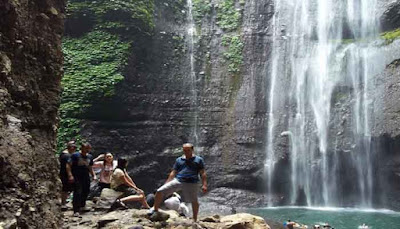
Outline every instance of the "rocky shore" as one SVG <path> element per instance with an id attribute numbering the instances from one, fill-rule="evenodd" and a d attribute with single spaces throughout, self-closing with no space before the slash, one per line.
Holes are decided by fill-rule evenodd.
<path id="1" fill-rule="evenodd" d="M 207 202 L 201 201 L 200 219 L 195 223 L 191 218 L 180 216 L 175 210 L 160 210 L 158 214 L 154 214 L 150 217 L 147 215 L 148 209 L 138 209 L 140 206 L 136 203 L 130 204 L 128 209 L 122 209 L 117 207 L 113 204 L 120 193 L 114 191 L 110 189 L 104 189 L 100 197 L 92 201 L 87 201 L 85 208 L 86 212 L 82 212 L 79 217 L 74 216 L 71 202 L 65 207 L 67 207 L 63 213 L 63 228 L 69 229 L 76 228 L 102 228 L 125 229 L 164 228 L 201 228 L 248 229 L 252 228 L 265 229 L 269 229 L 270 227 L 263 218 L 246 213 L 240 213 L 226 216 L 228 208 L 227 206 L 221 206 L 226 211 L 210 211 L 213 207 Z"/>
<path id="2" fill-rule="evenodd" d="M 92 211 L 82 214 L 81 217 L 74 217 L 72 211 L 68 211 L 64 212 L 64 228 L 78 228 L 87 229 L 91 228 L 126 229 L 166 228 L 174 228 L 179 229 L 188 228 L 229 229 L 270 229 L 270 226 L 265 222 L 263 218 L 246 213 L 240 213 L 232 215 L 223 216 L 217 215 L 203 217 L 197 222 L 193 222 L 192 219 L 180 216 L 178 213 L 172 210 L 164 211 L 160 211 L 159 217 L 152 218 L 147 216 L 147 209 L 127 209 L 125 210 L 118 210 L 107 213 L 96 211 Z"/>

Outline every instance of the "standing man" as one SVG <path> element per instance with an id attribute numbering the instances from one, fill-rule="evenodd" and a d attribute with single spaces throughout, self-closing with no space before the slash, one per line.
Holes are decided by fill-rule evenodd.
<path id="1" fill-rule="evenodd" d="M 61 153 L 59 157 L 60 167 L 60 171 L 59 175 L 62 182 L 62 189 L 61 196 L 62 210 L 66 210 L 66 201 L 68 197 L 73 190 L 74 188 L 73 184 L 68 181 L 68 176 L 66 167 L 70 160 L 71 159 L 71 155 L 76 152 L 76 146 L 74 141 L 69 141 L 67 144 L 67 149 L 66 149 Z"/>
<path id="2" fill-rule="evenodd" d="M 191 202 L 192 206 L 193 214 L 193 219 L 196 223 L 199 209 L 198 197 L 197 195 L 198 191 L 199 173 L 202 181 L 202 189 L 203 193 L 207 193 L 207 178 L 204 165 L 204 161 L 202 157 L 194 155 L 194 149 L 193 144 L 187 143 L 183 145 L 183 149 L 184 155 L 176 159 L 176 161 L 170 174 L 165 184 L 158 189 L 155 196 L 154 208 L 150 209 L 149 216 L 157 212 L 162 201 L 164 196 L 168 196 L 177 191 L 182 190 L 183 196 L 185 202 Z"/>
<path id="3" fill-rule="evenodd" d="M 93 163 L 93 157 L 89 153 L 91 149 L 91 145 L 88 143 L 82 143 L 81 147 L 81 151 L 76 153 L 72 154 L 71 158 L 70 163 L 67 164 L 67 168 L 68 178 L 69 182 L 74 183 L 74 187 L 73 206 L 74 216 L 79 216 L 79 210 L 85 210 L 87 209 L 80 209 L 85 207 L 86 203 L 87 197 L 90 191 L 90 177 L 89 175 L 90 173 L 95 181 L 97 179 L 92 167 Z"/>

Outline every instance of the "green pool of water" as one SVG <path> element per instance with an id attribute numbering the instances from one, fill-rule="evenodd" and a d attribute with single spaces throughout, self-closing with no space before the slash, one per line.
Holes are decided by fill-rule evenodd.
<path id="1" fill-rule="evenodd" d="M 396 212 L 389 210 L 381 209 L 363 209 L 341 208 L 315 208 L 293 207 L 276 207 L 271 208 L 266 208 L 248 209 L 248 212 L 252 214 L 258 215 L 264 218 L 282 223 L 290 218 L 293 221 L 308 225 L 310 229 L 313 225 L 327 222 L 336 229 L 358 229 L 358 226 L 364 223 L 370 227 L 368 228 L 379 229 L 400 229 L 400 212 Z"/>

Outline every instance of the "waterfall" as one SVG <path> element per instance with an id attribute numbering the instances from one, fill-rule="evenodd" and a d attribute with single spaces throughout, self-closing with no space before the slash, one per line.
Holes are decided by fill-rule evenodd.
<path id="1" fill-rule="evenodd" d="M 195 41 L 194 41 L 196 34 L 195 26 L 195 22 L 192 14 L 193 6 L 192 0 L 187 0 L 188 13 L 187 16 L 187 42 L 190 65 L 190 88 L 192 96 L 191 107 L 193 114 L 192 127 L 190 136 L 189 141 L 193 143 L 193 144 L 197 146 L 199 141 L 198 134 L 198 109 L 197 92 L 196 81 L 197 81 L 196 77 L 195 68 L 194 45 Z"/>
<path id="2" fill-rule="evenodd" d="M 272 194 L 272 181 L 274 169 L 276 161 L 273 144 L 274 136 L 275 119 L 274 118 L 274 106 L 275 86 L 278 69 L 278 64 L 280 57 L 279 44 L 277 39 L 280 33 L 279 28 L 279 1 L 275 1 L 275 10 L 274 15 L 272 20 L 273 30 L 272 64 L 270 76 L 269 98 L 268 105 L 268 121 L 267 144 L 266 149 L 267 153 L 266 160 L 264 165 L 267 178 L 267 192 Z M 271 206 L 272 201 L 272 197 L 270 194 L 268 197 L 268 205 Z"/>
<path id="3" fill-rule="evenodd" d="M 290 172 L 288 191 L 289 204 L 296 205 L 301 196 L 305 196 L 307 206 L 336 206 L 341 204 L 343 192 L 343 182 L 340 169 L 354 172 L 354 187 L 348 187 L 349 193 L 354 196 L 354 203 L 362 207 L 371 206 L 373 184 L 372 173 L 372 159 L 370 128 L 370 120 L 371 100 L 369 94 L 371 80 L 376 71 L 373 62 L 377 55 L 372 39 L 378 39 L 378 24 L 375 11 L 376 0 L 275 0 L 275 12 L 272 23 L 274 27 L 270 73 L 268 77 L 270 82 L 268 108 L 268 123 L 266 147 L 266 161 L 265 165 L 268 193 L 273 195 L 272 180 L 281 175 L 274 172 L 277 155 L 274 149 L 276 143 L 275 138 L 286 135 L 289 139 L 286 155 Z M 286 130 L 279 136 L 275 129 L 277 124 L 275 115 L 277 107 L 274 97 L 286 97 L 287 108 L 282 112 L 286 115 L 287 123 Z M 351 108 L 349 121 L 344 119 L 340 122 L 333 122 L 345 108 L 339 108 L 342 104 L 338 100 L 340 88 L 345 88 L 343 94 Z M 287 91 L 277 90 L 276 77 L 288 77 Z M 351 139 L 351 148 L 345 152 L 341 147 L 345 144 L 338 145 L 341 141 L 345 134 L 347 139 Z M 339 129 L 348 124 L 350 127 L 342 133 Z M 347 158 L 351 159 L 346 168 L 342 165 Z"/>

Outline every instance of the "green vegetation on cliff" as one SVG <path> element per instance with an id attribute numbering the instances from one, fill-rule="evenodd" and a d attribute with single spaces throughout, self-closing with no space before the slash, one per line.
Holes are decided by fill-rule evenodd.
<path id="1" fill-rule="evenodd" d="M 100 99 L 105 96 L 111 96 L 114 92 L 114 85 L 123 79 L 121 72 L 126 62 L 130 44 L 127 42 L 120 41 L 117 35 L 113 35 L 103 31 L 92 31 L 80 38 L 65 38 L 63 43 L 64 61 L 65 72 L 62 82 L 63 88 L 62 99 L 60 109 L 61 123 L 59 131 L 59 142 L 61 148 L 64 141 L 70 138 L 79 138 L 79 118 L 86 108 L 89 108 L 93 100 Z"/>
<path id="2" fill-rule="evenodd" d="M 61 118 L 57 137 L 58 151 L 63 148 L 65 142 L 71 139 L 81 140 L 80 131 L 81 119 L 83 119 L 87 110 L 94 102 L 113 95 L 116 84 L 124 79 L 123 74 L 135 36 L 131 36 L 131 33 L 150 34 L 154 25 L 153 20 L 154 2 L 150 0 L 103 0 L 91 1 L 73 0 L 68 3 L 67 16 L 67 23 L 70 28 L 63 41 L 64 63 L 64 76 L 62 80 L 63 91 L 61 100 L 60 113 Z M 88 29 L 77 33 L 73 30 Z M 81 24 L 90 25 L 82 28 Z M 69 37 L 68 32 L 74 35 Z"/>
<path id="3" fill-rule="evenodd" d="M 217 23 L 223 30 L 228 31 L 232 31 L 236 30 L 240 27 L 242 19 L 242 14 L 241 9 L 236 9 L 236 4 L 237 0 L 223 0 L 221 4 L 219 6 L 217 10 Z M 244 4 L 241 1 L 240 4 Z"/>
<path id="4" fill-rule="evenodd" d="M 98 0 L 94 1 L 76 0 L 70 0 L 67 7 L 67 18 L 74 18 L 83 16 L 88 17 L 93 17 L 98 25 L 109 22 L 119 22 L 119 24 L 123 24 L 126 28 L 142 26 L 141 30 L 149 29 L 154 27 L 153 17 L 154 9 L 154 1 L 150 0 Z"/>
<path id="5" fill-rule="evenodd" d="M 222 38 L 222 42 L 223 46 L 228 47 L 227 51 L 223 54 L 224 58 L 228 61 L 228 68 L 229 72 L 234 73 L 239 73 L 240 71 L 241 66 L 243 62 L 243 57 L 242 53 L 243 47 L 244 46 L 239 35 L 230 36 L 226 35 Z"/>
<path id="6" fill-rule="evenodd" d="M 193 0 L 193 12 L 192 12 L 194 20 L 197 25 L 200 25 L 202 20 L 205 16 L 210 14 L 212 10 L 212 7 L 211 0 Z"/>

